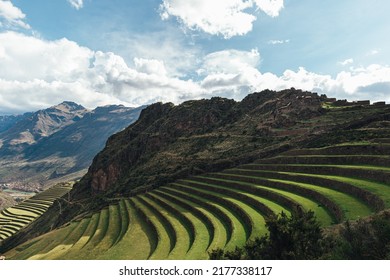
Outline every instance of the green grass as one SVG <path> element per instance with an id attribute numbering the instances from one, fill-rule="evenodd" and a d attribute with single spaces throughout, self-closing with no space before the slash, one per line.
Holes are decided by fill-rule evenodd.
<path id="1" fill-rule="evenodd" d="M 268 207 L 275 214 L 277 214 L 283 212 L 289 215 L 290 211 L 286 208 L 280 205 L 269 199 L 255 195 L 247 191 L 245 191 L 239 188 L 235 189 L 228 187 L 224 187 L 222 182 L 222 184 L 218 185 L 220 187 L 243 194 L 254 199 Z M 217 179 L 212 177 L 205 176 L 207 177 L 201 176 L 198 177 L 200 178 L 206 178 Z M 220 173 L 214 173 L 217 174 L 222 174 Z"/>
<path id="2" fill-rule="evenodd" d="M 284 211 L 289 215 L 299 207 L 314 211 L 321 225 L 328 226 L 344 218 L 352 220 L 369 215 L 385 207 L 390 207 L 390 187 L 385 176 L 390 173 L 390 168 L 386 163 L 390 157 L 386 154 L 381 155 L 379 151 L 387 151 L 387 146 L 380 149 L 378 145 L 360 142 L 339 145 L 315 149 L 306 149 L 291 151 L 276 157 L 216 173 L 207 174 L 177 181 L 171 184 L 128 199 L 122 199 L 93 215 L 73 222 L 61 228 L 25 243 L 7 253 L 7 259 L 152 259 L 156 260 L 175 259 L 206 259 L 212 249 L 222 248 L 233 251 L 237 246 L 243 246 L 248 240 L 266 233 L 265 216 Z M 35 218 L 50 205 L 55 198 L 63 195 L 70 190 L 66 188 L 53 188 L 30 199 L 16 208 L 10 208 L 0 214 L 0 226 L 5 226 L 3 232 L 0 228 L 0 240 L 6 238 Z M 369 147 L 367 154 L 360 155 L 355 153 L 360 147 Z M 341 154 L 351 147 L 352 154 Z M 374 181 L 377 175 L 381 176 L 378 182 Z"/>
<path id="3" fill-rule="evenodd" d="M 119 242 L 112 247 L 100 257 L 103 259 L 117 259 L 140 260 L 148 259 L 152 253 L 153 247 L 153 242 L 150 238 L 153 234 L 152 230 L 137 210 L 135 205 L 131 199 L 125 201 L 127 207 L 130 219 L 130 225 L 128 230 Z"/>
<path id="4" fill-rule="evenodd" d="M 97 227 L 100 219 L 100 212 L 93 214 L 92 217 L 82 219 L 89 222 L 86 226 L 85 230 L 82 234 L 77 241 L 75 241 L 71 248 L 69 248 L 67 252 L 62 256 L 62 258 L 67 259 L 80 259 L 80 252 L 82 252 L 83 248 L 88 242 L 93 235 L 96 230 Z"/>
<path id="5" fill-rule="evenodd" d="M 237 246 L 241 246 L 244 245 L 247 239 L 247 232 L 246 227 L 247 227 L 232 209 L 225 204 L 228 204 L 218 201 L 204 198 L 204 194 L 208 194 L 212 196 L 217 197 L 214 193 L 201 190 L 198 191 L 194 188 L 184 185 L 175 183 L 171 186 L 178 190 L 185 192 L 187 192 L 198 199 L 207 203 L 208 203 L 217 208 L 221 211 L 231 220 L 233 225 L 233 229 L 231 237 L 228 243 L 225 248 L 229 249 L 233 249 Z"/>
<path id="6" fill-rule="evenodd" d="M 185 202 L 202 212 L 209 218 L 212 223 L 214 227 L 214 238 L 212 242 L 209 247 L 210 250 L 220 248 L 224 248 L 230 239 L 233 231 L 231 221 L 227 215 L 222 211 L 217 208 L 212 208 L 210 204 L 201 200 L 197 198 L 191 194 L 187 194 L 171 188 L 166 187 L 162 187 L 158 189 L 165 194 L 174 196 L 176 199 L 180 199 Z M 228 219 L 230 223 L 224 222 Z M 216 209 L 220 211 L 221 212 L 217 212 Z"/>
<path id="7" fill-rule="evenodd" d="M 187 205 L 186 209 L 192 209 L 192 211 L 197 217 L 201 223 L 205 226 L 209 236 L 208 244 L 206 250 L 210 250 L 224 247 L 226 243 L 226 232 L 224 226 L 216 222 L 216 217 L 210 214 L 207 210 L 192 202 L 169 193 L 165 192 L 162 190 L 155 190 L 154 192 L 160 196 L 164 197 L 168 200 L 176 201 L 174 203 L 180 202 L 181 205 Z"/>
<path id="8" fill-rule="evenodd" d="M 173 213 L 160 201 L 155 200 L 150 197 L 143 198 L 151 205 L 153 205 L 169 222 L 172 226 L 176 234 L 176 242 L 174 247 L 170 253 L 168 257 L 170 259 L 183 258 L 186 254 L 190 248 L 192 243 L 191 238 L 192 233 L 191 233 L 189 228 L 183 222 L 183 217 L 178 216 L 176 213 Z"/>
<path id="9" fill-rule="evenodd" d="M 93 254 L 95 254 L 99 260 L 101 255 L 106 251 L 113 246 L 119 235 L 121 231 L 121 219 L 120 208 L 119 203 L 116 204 L 110 205 L 108 208 L 108 221 L 107 228 L 102 239 L 98 242 L 93 251 Z"/>
<path id="10" fill-rule="evenodd" d="M 90 220 L 90 218 L 85 218 L 78 222 L 75 222 L 75 227 L 71 226 L 69 226 L 68 230 L 70 231 L 69 235 L 61 242 L 59 242 L 55 248 L 45 255 L 44 259 L 48 259 L 52 260 L 59 259 L 63 259 L 65 254 L 70 250 L 73 246 L 83 235 L 89 224 Z"/>
<path id="11" fill-rule="evenodd" d="M 253 227 L 248 237 L 248 239 L 261 235 L 266 233 L 265 226 L 265 221 L 262 213 L 259 209 L 247 204 L 242 198 L 242 200 L 236 199 L 234 195 L 232 196 L 228 195 L 227 191 L 232 189 L 222 187 L 224 186 L 219 185 L 200 182 L 195 179 L 187 182 L 195 182 L 198 184 L 208 187 L 209 191 L 217 190 L 218 192 L 223 198 L 228 200 L 235 204 L 240 208 L 246 213 L 247 213 L 251 221 L 251 227 Z M 240 193 L 246 197 L 247 197 L 246 193 L 237 191 L 236 194 Z"/>
<path id="12" fill-rule="evenodd" d="M 50 259 L 50 255 L 56 252 L 62 248 L 61 245 L 78 225 L 78 222 L 73 222 L 73 223 L 56 231 L 56 234 L 51 234 L 52 232 L 46 235 L 44 239 L 40 241 L 37 245 L 38 247 L 33 255 L 28 258 L 30 260 L 46 259 Z"/>
<path id="13" fill-rule="evenodd" d="M 8 232 L 0 235 L 0 241 L 12 236 L 8 234 L 8 233 L 12 232 L 12 235 L 16 233 L 23 228 L 40 216 L 48 209 L 57 198 L 61 197 L 71 190 L 73 184 L 69 184 L 65 187 L 55 186 L 24 201 L 19 204 L 9 208 L 3 210 L 0 214 L 0 219 L 3 217 L 13 218 L 8 220 L 8 224 L 3 226 L 2 230 L 0 227 L 0 232 L 4 230 Z"/>
<path id="14" fill-rule="evenodd" d="M 130 220 L 129 219 L 129 214 L 127 210 L 126 204 L 124 199 L 121 199 L 119 203 L 119 207 L 121 219 L 121 228 L 117 238 L 115 241 L 114 245 L 118 243 L 123 237 L 126 233 L 129 227 Z"/>
<path id="15" fill-rule="evenodd" d="M 370 170 L 379 171 L 386 172 L 384 173 L 390 172 L 390 167 L 377 166 L 365 165 L 344 165 L 324 164 L 249 164 L 246 166 L 260 166 L 258 167 L 264 166 L 268 166 L 272 167 L 272 166 L 276 167 L 276 168 L 281 166 L 298 167 L 315 167 L 319 168 L 324 167 L 331 167 L 343 169 L 357 169 Z"/>
<path id="16" fill-rule="evenodd" d="M 145 214 L 155 226 L 157 230 L 158 239 L 158 243 L 155 250 L 150 257 L 150 259 L 154 259 L 158 260 L 167 259 L 170 252 L 172 247 L 173 248 L 175 244 L 172 244 L 173 241 L 169 231 L 166 227 L 165 220 L 161 218 L 162 217 L 155 212 L 161 213 L 153 208 L 142 196 L 138 196 L 133 199 L 137 207 L 141 208 Z"/>
<path id="17" fill-rule="evenodd" d="M 324 178 L 349 184 L 368 191 L 379 196 L 385 203 L 387 208 L 390 208 L 390 185 L 388 185 L 372 181 L 366 180 L 347 177 L 327 175 L 305 174 L 300 173 L 284 172 L 279 172 L 283 174 L 294 175 L 300 175 L 304 176 L 313 177 Z"/>
<path id="18" fill-rule="evenodd" d="M 194 230 L 194 233 L 189 233 L 194 235 L 192 243 L 187 253 L 186 254 L 186 258 L 191 259 L 203 259 L 207 258 L 207 249 L 209 246 L 211 237 L 209 231 L 203 221 L 202 221 L 191 211 L 189 211 L 173 201 L 165 198 L 157 193 L 152 192 L 153 193 L 148 193 L 157 198 L 161 201 L 166 203 L 172 206 L 184 216 L 186 221 L 192 224 L 188 229 L 190 230 Z"/>
<path id="19" fill-rule="evenodd" d="M 315 185 L 282 180 L 268 179 L 271 181 L 278 182 L 300 186 L 306 188 L 311 189 L 326 196 L 332 200 L 341 207 L 347 219 L 356 219 L 372 214 L 373 212 L 368 206 L 356 198 L 346 194 L 328 188 Z"/>

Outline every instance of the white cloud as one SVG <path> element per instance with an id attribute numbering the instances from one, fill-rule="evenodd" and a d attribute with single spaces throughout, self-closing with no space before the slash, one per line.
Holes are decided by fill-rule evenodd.
<path id="1" fill-rule="evenodd" d="M 200 71 L 204 76 L 203 80 L 200 82 L 204 90 L 221 94 L 228 97 L 239 99 L 250 92 L 255 91 L 260 91 L 266 89 L 280 90 L 293 87 L 305 90 L 312 91 L 338 98 L 345 98 L 351 100 L 365 99 L 390 101 L 390 95 L 388 90 L 390 87 L 390 67 L 375 64 L 362 68 L 350 68 L 349 71 L 342 71 L 334 78 L 329 75 L 324 75 L 311 72 L 302 67 L 295 71 L 291 70 L 287 70 L 280 76 L 270 73 L 262 73 L 258 70 L 258 66 L 260 59 L 259 53 L 255 50 L 248 52 L 233 50 L 226 50 L 207 55 Z"/>
<path id="2" fill-rule="evenodd" d="M 268 41 L 268 44 L 274 45 L 283 44 L 289 43 L 291 41 L 288 39 L 284 40 L 272 40 Z"/>
<path id="3" fill-rule="evenodd" d="M 153 74 L 164 76 L 166 76 L 167 72 L 165 68 L 164 62 L 154 59 L 134 58 L 135 69 L 140 73 Z"/>
<path id="4" fill-rule="evenodd" d="M 203 71 L 209 74 L 220 73 L 228 73 L 230 74 L 243 72 L 249 68 L 252 69 L 257 67 L 260 61 L 260 55 L 257 49 L 253 49 L 250 51 L 241 51 L 232 49 L 230 50 L 225 50 L 208 54 L 204 57 L 204 61 L 200 73 Z"/>
<path id="5" fill-rule="evenodd" d="M 202 90 L 198 84 L 190 80 L 183 80 L 168 76 L 163 61 L 140 58 L 134 58 L 135 68 L 129 67 L 121 56 L 110 53 L 96 52 L 65 39 L 54 41 L 48 41 L 14 32 L 0 33 L 0 84 L 0 112 L 22 112 L 47 107 L 65 100 L 72 100 L 91 108 L 105 104 L 120 103 L 128 105 L 140 105 L 159 101 L 179 103 L 184 100 L 201 96 Z"/>
<path id="6" fill-rule="evenodd" d="M 206 54 L 193 73 L 194 80 L 173 75 L 165 65 L 165 60 L 140 57 L 134 57 L 134 66 L 129 66 L 122 57 L 110 52 L 93 51 L 66 39 L 47 41 L 15 32 L 0 33 L 0 106 L 0 113 L 19 113 L 47 107 L 65 100 L 72 100 L 90 108 L 107 104 L 143 105 L 159 101 L 179 103 L 186 100 L 222 96 L 239 100 L 249 93 L 266 89 L 279 90 L 292 87 L 327 94 L 331 96 L 353 100 L 360 99 L 383 100 L 390 102 L 390 66 L 372 64 L 368 67 L 352 68 L 341 72 L 335 77 L 314 73 L 300 67 L 297 71 L 287 70 L 280 76 L 270 73 L 263 73 L 259 70 L 260 54 L 257 49 L 247 51 L 230 49 Z"/>
<path id="7" fill-rule="evenodd" d="M 268 15 L 272 17 L 274 17 L 278 16 L 281 10 L 283 9 L 284 5 L 284 1 L 282 0 L 254 0 L 258 8 L 265 12 Z"/>
<path id="8" fill-rule="evenodd" d="M 71 5 L 71 6 L 77 10 L 81 9 L 82 7 L 83 9 L 83 0 L 67 0 Z"/>
<path id="9" fill-rule="evenodd" d="M 13 5 L 11 1 L 0 0 L 0 27 L 16 27 L 20 28 L 29 29 L 31 28 L 28 24 L 24 22 L 26 15 L 18 8 Z"/>
<path id="10" fill-rule="evenodd" d="M 163 61 L 164 67 L 166 70 L 168 76 L 185 77 L 187 74 L 196 70 L 202 57 L 202 51 L 199 46 L 195 46 L 188 43 L 184 37 L 173 31 L 168 28 L 168 30 L 160 31 L 144 34 L 138 34 L 121 32 L 117 32 L 106 34 L 103 38 L 106 42 L 110 42 L 108 47 L 117 54 L 122 56 L 129 63 L 134 62 L 134 68 L 135 66 L 134 56 L 135 57 L 151 60 Z"/>
<path id="11" fill-rule="evenodd" d="M 194 1 L 180 0 L 164 0 L 160 7 L 162 19 L 166 19 L 170 16 L 175 16 L 187 27 L 191 29 L 199 29 L 207 33 L 214 35 L 222 35 L 226 38 L 230 38 L 237 35 L 242 35 L 247 33 L 252 30 L 252 24 L 256 19 L 256 17 L 243 11 L 252 6 L 251 1 L 233 0 L 215 0 L 211 1 L 207 0 L 198 0 Z"/>
<path id="12" fill-rule="evenodd" d="M 340 61 L 339 64 L 343 66 L 345 66 L 353 63 L 355 61 L 351 58 L 347 59 L 343 61 Z"/>
<path id="13" fill-rule="evenodd" d="M 367 54 L 367 56 L 372 56 L 376 55 L 380 53 L 380 50 L 378 49 L 374 49 L 370 50 Z"/>
<path id="14" fill-rule="evenodd" d="M 193 30 L 200 30 L 213 35 L 221 35 L 227 39 L 234 36 L 246 34 L 252 30 L 254 21 L 257 19 L 248 9 L 255 6 L 269 15 L 273 17 L 277 16 L 283 7 L 283 0 L 215 0 L 211 1 L 207 0 L 196 0 L 192 1 L 184 0 L 164 0 L 160 7 L 160 14 L 162 19 L 166 20 L 171 16 L 175 17 L 186 27 Z"/>
<path id="15" fill-rule="evenodd" d="M 202 76 L 203 80 L 200 82 L 202 89 L 209 93 L 223 94 L 224 96 L 239 99 L 243 97 L 251 91 L 255 90 L 256 81 L 261 77 L 261 73 L 256 69 L 260 62 L 260 55 L 257 49 L 253 49 L 250 51 L 227 50 L 211 53 L 204 57 L 204 61 L 201 68 L 198 70 L 198 74 Z"/>

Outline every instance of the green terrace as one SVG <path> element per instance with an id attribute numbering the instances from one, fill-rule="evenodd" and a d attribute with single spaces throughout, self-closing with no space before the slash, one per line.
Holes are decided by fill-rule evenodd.
<path id="1" fill-rule="evenodd" d="M 215 173 L 211 173 L 180 180 L 136 196 L 123 198 L 103 209 L 85 218 L 71 222 L 60 228 L 18 246 L 5 254 L 11 259 L 207 259 L 210 251 L 220 248 L 232 250 L 237 246 L 243 246 L 247 241 L 266 233 L 265 223 L 268 217 L 283 212 L 289 215 L 302 211 L 312 210 L 324 227 L 347 220 L 354 220 L 377 212 L 390 207 L 390 146 L 373 143 L 336 145 L 322 148 L 292 150 L 273 158 L 261 159 L 251 164 L 247 164 Z M 1 238 L 6 238 L 33 220 L 47 207 L 50 195 L 45 192 L 19 205 L 5 210 L 1 214 Z"/>
<path id="2" fill-rule="evenodd" d="M 40 216 L 53 204 L 55 200 L 62 197 L 68 193 L 71 189 L 73 185 L 70 183 L 65 184 L 59 184 L 52 187 L 12 207 L 4 209 L 0 212 L 0 242 L 10 237 L 16 233 L 20 230 L 28 225 Z"/>

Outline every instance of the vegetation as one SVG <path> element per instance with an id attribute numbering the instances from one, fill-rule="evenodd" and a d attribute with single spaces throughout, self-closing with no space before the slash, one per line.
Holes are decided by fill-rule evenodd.
<path id="1" fill-rule="evenodd" d="M 11 207 L 5 209 L 0 212 L 0 242 L 10 237 L 32 222 L 40 216 L 58 199 L 64 197 L 71 189 L 74 183 L 61 183 L 63 184 L 58 184 L 45 191 L 38 194 L 30 198 L 15 206 Z"/>
<path id="2" fill-rule="evenodd" d="M 387 249 L 376 254 L 370 253 L 369 249 L 389 242 L 380 230 L 387 232 L 386 216 L 378 214 L 390 207 L 390 147 L 387 141 L 390 137 L 390 130 L 382 123 L 390 121 L 390 113 L 387 107 L 338 108 L 331 106 L 324 109 L 321 105 L 321 98 L 313 94 L 290 90 L 275 94 L 275 92 L 250 95 L 241 102 L 219 99 L 186 102 L 179 106 L 156 104 L 143 111 L 139 121 L 122 132 L 111 137 L 106 148 L 95 159 L 90 171 L 70 193 L 70 200 L 55 204 L 28 228 L 34 238 L 21 232 L 4 241 L 0 250 L 8 259 L 203 259 L 207 258 L 250 259 L 387 258 Z M 4 234 L 15 231 L 15 226 L 29 223 L 29 219 L 46 209 L 45 196 L 3 212 L 5 216 L 19 215 L 13 224 L 3 224 Z"/>
<path id="3" fill-rule="evenodd" d="M 100 195 L 95 198 L 96 206 L 111 203 L 92 216 L 77 220 L 53 232 L 15 248 L 6 254 L 12 259 L 26 258 L 35 259 L 86 259 L 93 258 L 104 259 L 115 258 L 138 259 L 202 259 L 206 258 L 241 259 L 279 259 L 364 258 L 386 257 L 383 252 L 372 255 L 367 251 L 370 246 L 378 246 L 379 240 L 387 242 L 381 234 L 381 227 L 386 228 L 386 218 L 374 218 L 368 223 L 358 219 L 371 215 L 388 207 L 390 200 L 390 185 L 381 182 L 382 175 L 378 177 L 379 181 L 373 181 L 371 172 L 387 173 L 386 169 L 350 163 L 341 166 L 347 175 L 340 175 L 331 154 L 341 146 L 337 145 L 323 149 L 315 149 L 316 157 L 323 159 L 318 165 L 314 162 L 309 166 L 298 164 L 292 158 L 302 159 L 303 155 L 314 153 L 314 149 L 307 149 L 294 156 L 290 153 L 215 173 L 210 173 L 192 177 L 128 198 L 112 201 Z M 45 199 L 53 197 L 50 193 L 43 193 L 31 201 L 14 209 L 4 210 L 4 215 L 19 215 L 18 224 L 28 223 L 34 212 L 22 212 L 32 208 L 38 211 L 47 204 Z M 348 222 L 330 234 L 324 235 L 322 228 L 337 227 L 338 223 L 347 220 L 359 220 L 359 222 Z M 142 240 L 143 244 L 133 243 L 136 237 Z M 16 229 L 8 225 L 5 232 Z M 369 236 L 374 244 L 364 239 Z M 284 155 L 287 160 L 284 164 L 274 162 L 283 162 Z M 133 250 L 124 250 L 126 245 Z M 50 244 L 45 243 L 47 239 L 51 240 Z M 346 154 L 344 158 L 353 157 Z M 361 157 L 368 158 L 369 154 Z"/>
<path id="4" fill-rule="evenodd" d="M 229 251 L 225 252 L 221 249 L 210 252 L 210 259 L 261 259 L 284 260 L 303 260 L 318 259 L 325 253 L 326 247 L 319 222 L 315 218 L 314 212 L 310 211 L 308 212 L 302 212 L 288 216 L 283 212 L 276 216 L 268 218 L 266 224 L 269 233 L 263 236 L 250 241 L 242 248 L 237 247 L 234 251 Z"/>
<path id="5" fill-rule="evenodd" d="M 335 228 L 328 229 L 328 233 L 324 233 L 313 212 L 309 211 L 304 213 L 288 216 L 282 212 L 280 215 L 268 219 L 266 225 L 269 233 L 252 241 L 247 242 L 246 246 L 238 247 L 232 251 L 225 251 L 221 249 L 213 250 L 210 254 L 210 259 L 239 260 L 259 260 L 263 259 L 280 260 L 302 260 L 325 259 L 362 260 L 381 260 L 390 259 L 390 212 L 387 211 L 373 216 L 367 219 L 360 219 L 354 222 L 347 222 Z"/>

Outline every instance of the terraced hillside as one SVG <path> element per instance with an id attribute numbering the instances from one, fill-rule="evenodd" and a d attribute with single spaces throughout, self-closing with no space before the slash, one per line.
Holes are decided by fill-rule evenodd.
<path id="1" fill-rule="evenodd" d="M 53 204 L 55 200 L 67 194 L 71 190 L 73 183 L 67 183 L 65 184 L 59 184 L 54 186 L 49 189 L 34 196 L 12 207 L 4 209 L 0 212 L 0 242 L 12 236 L 21 229 L 25 227 L 36 219 L 40 216 Z"/>
<path id="2" fill-rule="evenodd" d="M 390 145 L 384 138 L 366 142 L 341 144 L 323 147 L 291 150 L 275 157 L 260 160 L 216 173 L 210 173 L 181 180 L 135 196 L 114 201 L 111 205 L 83 219 L 76 220 L 56 230 L 29 241 L 5 253 L 7 258 L 16 259 L 206 259 L 210 251 L 217 248 L 233 249 L 237 246 L 242 246 L 248 240 L 265 233 L 265 221 L 268 216 L 284 211 L 289 214 L 304 210 L 313 210 L 323 226 L 328 226 L 348 219 L 353 220 L 390 207 Z"/>

